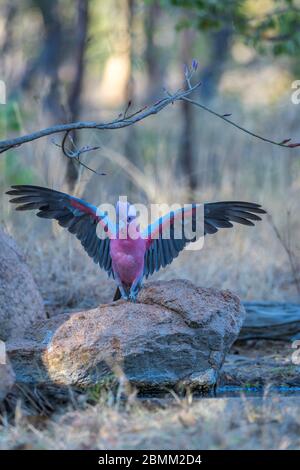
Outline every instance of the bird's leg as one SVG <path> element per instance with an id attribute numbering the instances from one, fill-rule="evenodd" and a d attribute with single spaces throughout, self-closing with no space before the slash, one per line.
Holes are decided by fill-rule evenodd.
<path id="1" fill-rule="evenodd" d="M 128 300 L 128 295 L 125 289 L 119 276 L 115 273 L 114 272 L 114 277 L 117 285 L 120 291 L 122 299 L 127 300 Z"/>
<path id="2" fill-rule="evenodd" d="M 124 287 L 121 282 L 118 285 L 119 289 L 121 293 L 122 299 L 127 300 L 128 300 L 128 295 Z"/>
<path id="3" fill-rule="evenodd" d="M 136 302 L 138 293 L 142 285 L 143 275 L 140 275 L 140 276 L 136 278 L 132 284 L 130 289 L 129 298 L 132 302 Z"/>
<path id="4" fill-rule="evenodd" d="M 119 290 L 120 288 L 121 295 L 124 300 L 128 300 L 128 295 L 125 289 L 122 284 L 122 282 L 119 286 L 118 284 Z"/>

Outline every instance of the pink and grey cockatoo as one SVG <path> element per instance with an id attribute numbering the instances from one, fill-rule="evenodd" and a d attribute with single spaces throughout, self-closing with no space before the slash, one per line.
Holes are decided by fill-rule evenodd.
<path id="1" fill-rule="evenodd" d="M 42 187 L 27 185 L 18 185 L 6 193 L 15 196 L 10 202 L 20 204 L 16 209 L 20 211 L 38 209 L 37 217 L 57 220 L 60 225 L 66 228 L 77 237 L 90 257 L 113 278 L 118 286 L 114 300 L 120 298 L 135 301 L 142 285 L 143 279 L 171 263 L 186 246 L 190 242 L 196 239 L 186 237 L 183 229 L 181 237 L 175 236 L 174 230 L 175 222 L 184 225 L 187 220 L 195 222 L 197 205 L 195 204 L 171 212 L 147 227 L 146 231 L 140 232 L 137 220 L 135 207 L 127 203 L 117 204 L 116 210 L 117 220 L 113 223 L 109 218 L 107 212 L 102 212 L 95 206 L 80 199 L 58 191 Z M 266 213 L 259 204 L 235 201 L 203 203 L 203 234 L 214 234 L 221 228 L 233 227 L 232 222 L 248 225 L 254 225 L 253 221 L 262 220 L 257 214 Z M 104 236 L 99 237 L 97 233 L 98 223 L 102 227 Z M 163 236 L 164 228 L 168 227 L 168 239 Z"/>

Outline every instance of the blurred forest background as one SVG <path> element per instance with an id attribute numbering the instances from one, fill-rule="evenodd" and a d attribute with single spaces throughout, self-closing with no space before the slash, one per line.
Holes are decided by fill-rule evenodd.
<path id="1" fill-rule="evenodd" d="M 300 1 L 278 0 L 104 0 L 0 0 L 0 77 L 7 85 L 7 105 L 0 105 L 0 138 L 27 133 L 50 125 L 79 120 L 109 121 L 125 110 L 129 100 L 133 110 L 164 97 L 164 87 L 174 91 L 182 85 L 184 65 L 196 58 L 199 63 L 197 75 L 203 84 L 192 97 L 222 114 L 230 113 L 232 120 L 253 131 L 278 141 L 288 138 L 299 140 L 299 105 L 293 104 L 291 98 L 293 81 L 300 78 Z M 99 150 L 85 154 L 83 161 L 97 171 L 105 172 L 107 176 L 98 176 L 63 156 L 59 146 L 62 137 L 46 138 L 7 152 L 0 158 L 0 188 L 2 196 L 11 184 L 39 184 L 72 193 L 97 205 L 103 202 L 116 202 L 118 195 L 127 194 L 131 202 L 160 202 L 179 203 L 237 199 L 260 202 L 272 216 L 252 229 L 237 227 L 231 231 L 224 230 L 206 240 L 204 249 L 199 252 L 186 252 L 159 276 L 163 278 L 188 278 L 199 284 L 232 289 L 244 299 L 266 299 L 300 301 L 300 250 L 299 235 L 300 157 L 298 149 L 283 149 L 253 138 L 204 111 L 182 102 L 168 107 L 159 114 L 126 129 L 110 131 L 84 130 L 73 135 L 74 143 L 100 146 Z M 65 308 L 88 307 L 112 298 L 114 286 L 82 250 L 79 242 L 52 222 L 39 220 L 31 214 L 14 213 L 5 196 L 1 197 L 1 224 L 18 240 L 25 252 L 48 308 Z"/>

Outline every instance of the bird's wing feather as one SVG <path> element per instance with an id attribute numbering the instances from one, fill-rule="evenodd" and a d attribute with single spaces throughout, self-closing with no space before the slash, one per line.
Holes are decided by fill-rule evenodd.
<path id="1" fill-rule="evenodd" d="M 197 222 L 205 226 L 202 231 L 203 235 L 216 233 L 221 228 L 229 228 L 233 227 L 232 221 L 238 223 L 245 225 L 254 225 L 253 221 L 258 221 L 262 219 L 256 214 L 264 214 L 265 212 L 259 204 L 237 201 L 227 201 L 225 202 L 208 203 L 204 204 L 204 216 L 197 219 L 198 209 L 200 205 L 193 204 L 186 208 L 182 208 L 170 213 L 159 219 L 147 228 L 143 235 L 147 240 L 147 249 L 145 254 L 144 271 L 144 275 L 147 277 L 173 261 L 185 247 L 188 243 L 196 241 L 196 236 L 192 239 L 187 238 L 183 229 L 181 238 L 175 238 L 173 227 L 175 222 L 181 222 L 183 227 L 188 220 L 193 226 L 193 230 L 197 233 L 201 233 L 201 228 L 197 227 Z M 163 237 L 165 230 L 168 230 L 168 238 Z"/>
<path id="2" fill-rule="evenodd" d="M 20 205 L 15 208 L 20 211 L 38 209 L 37 216 L 41 218 L 56 219 L 60 225 L 76 236 L 80 241 L 85 250 L 92 259 L 110 274 L 112 274 L 111 267 L 111 259 L 109 249 L 110 239 L 115 232 L 115 229 L 109 220 L 106 213 L 100 211 L 94 206 L 81 199 L 71 196 L 65 193 L 42 187 L 27 185 L 12 186 L 11 190 L 6 193 L 15 197 L 9 201 Z M 97 235 L 97 227 L 99 223 L 107 236 L 99 238 Z"/>
<path id="3" fill-rule="evenodd" d="M 187 238 L 183 230 L 186 222 L 193 222 L 193 216 L 196 217 L 197 209 L 201 206 L 194 204 L 186 207 L 180 208 L 165 215 L 157 220 L 146 229 L 142 235 L 147 241 L 147 249 L 145 254 L 144 269 L 144 275 L 147 277 L 155 272 L 171 263 L 191 240 L 190 238 Z"/>

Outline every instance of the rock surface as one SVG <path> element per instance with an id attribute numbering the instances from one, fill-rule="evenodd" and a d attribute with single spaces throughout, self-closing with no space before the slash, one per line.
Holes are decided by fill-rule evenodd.
<path id="1" fill-rule="evenodd" d="M 274 360 L 270 357 L 262 357 L 258 359 L 250 359 L 249 357 L 241 356 L 228 355 L 226 362 L 220 374 L 219 386 L 236 386 L 244 388 L 261 388 L 266 386 L 283 387 L 300 387 L 300 367 L 291 363 L 279 362 Z"/>
<path id="2" fill-rule="evenodd" d="M 43 302 L 30 272 L 22 254 L 13 239 L 6 234 L 0 228 L 0 339 L 6 341 L 9 339 L 22 337 L 26 328 L 38 319 L 45 319 L 46 317 L 44 310 Z"/>
<path id="3" fill-rule="evenodd" d="M 9 362 L 5 363 L 7 364 L 1 364 L 0 362 L 0 402 L 4 399 L 9 392 L 13 386 L 15 382 L 15 375 L 11 366 Z"/>
<path id="4" fill-rule="evenodd" d="M 77 313 L 57 315 L 47 320 L 36 322 L 34 328 L 28 328 L 22 341 L 8 344 L 8 350 L 18 381 L 33 384 L 86 387 L 107 380 L 112 376 L 112 372 L 118 375 L 125 373 L 126 377 L 141 390 L 154 390 L 184 386 L 205 390 L 215 385 L 218 373 L 227 352 L 238 335 L 245 315 L 245 311 L 238 298 L 230 292 L 200 288 L 187 281 L 177 280 L 148 283 L 140 293 L 138 303 L 125 302 L 121 300 L 112 304 L 103 305 L 95 309 Z"/>
<path id="5" fill-rule="evenodd" d="M 227 356 L 219 375 L 218 385 L 221 387 L 241 387 L 245 389 L 272 387 L 286 389 L 286 391 L 292 391 L 295 387 L 299 389 L 300 385 L 300 356 L 295 348 L 293 348 L 291 342 L 266 340 L 252 340 L 244 342 L 239 341 L 234 346 Z"/>

